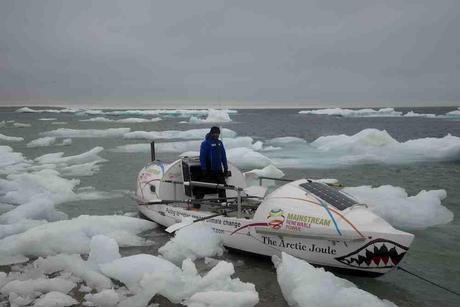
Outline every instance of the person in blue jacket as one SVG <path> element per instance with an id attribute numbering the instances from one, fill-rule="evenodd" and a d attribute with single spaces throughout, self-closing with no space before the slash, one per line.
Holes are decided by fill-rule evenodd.
<path id="1" fill-rule="evenodd" d="M 225 184 L 225 179 L 228 175 L 228 167 L 225 149 L 223 143 L 219 140 L 220 132 L 219 127 L 214 126 L 206 136 L 204 141 L 201 143 L 200 154 L 200 164 L 203 176 L 203 181 Z M 219 189 L 218 192 L 219 198 L 226 198 L 226 191 L 223 189 Z M 202 194 L 196 192 L 196 198 L 199 199 L 203 198 Z"/>

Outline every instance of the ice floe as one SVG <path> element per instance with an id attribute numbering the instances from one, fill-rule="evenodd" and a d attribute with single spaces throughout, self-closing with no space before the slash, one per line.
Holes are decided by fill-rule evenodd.
<path id="1" fill-rule="evenodd" d="M 61 128 L 57 129 L 40 133 L 41 135 L 54 137 L 65 138 L 100 138 L 117 137 L 121 137 L 126 133 L 130 132 L 130 128 L 120 128 L 98 129 L 76 129 Z"/>
<path id="2" fill-rule="evenodd" d="M 12 126 L 21 128 L 26 127 L 30 127 L 33 125 L 26 123 L 22 123 L 16 122 L 12 124 L 14 125 Z"/>
<path id="3" fill-rule="evenodd" d="M 387 163 L 392 164 L 428 161 L 448 161 L 457 160 L 460 156 L 460 138 L 449 134 L 440 138 L 427 137 L 400 142 L 395 139 L 386 131 L 369 128 L 352 135 L 339 135 L 323 136 L 310 143 L 304 144 L 300 141 L 281 144 L 282 150 L 270 151 L 265 151 L 266 156 L 271 159 L 277 167 L 307 168 L 330 167 L 369 163 Z"/>
<path id="4" fill-rule="evenodd" d="M 460 108 L 459 106 L 458 110 L 451 111 L 447 113 L 446 112 L 446 116 L 450 116 L 454 117 L 456 116 L 460 116 Z"/>
<path id="5" fill-rule="evenodd" d="M 181 303 L 191 306 L 214 306 L 213 304 L 209 305 L 210 299 L 218 293 L 227 298 L 239 298 L 232 301 L 226 301 L 222 306 L 255 306 L 259 300 L 258 295 L 253 284 L 241 282 L 238 278 L 232 279 L 231 275 L 235 272 L 232 263 L 221 261 L 202 277 L 198 273 L 194 263 L 189 259 L 184 260 L 181 268 L 164 259 L 152 255 L 140 254 L 122 258 L 101 266 L 102 272 L 107 275 L 124 283 L 133 292 L 137 295 L 130 297 L 128 302 L 123 303 L 122 306 L 129 306 L 136 302 L 140 306 L 146 306 L 148 302 L 154 295 L 158 294 L 163 296 L 173 303 Z M 202 301 L 209 302 L 201 305 Z"/>
<path id="6" fill-rule="evenodd" d="M 174 237 L 158 250 L 158 252 L 170 261 L 180 265 L 184 259 L 189 258 L 193 260 L 200 258 L 216 256 L 221 256 L 223 253 L 223 243 L 219 235 L 214 232 L 210 226 L 204 223 L 194 223 L 176 232 Z"/>
<path id="7" fill-rule="evenodd" d="M 61 307 L 70 306 L 78 304 L 78 301 L 77 301 L 70 296 L 60 292 L 54 291 L 52 291 L 47 293 L 35 301 L 33 306 L 36 307 Z"/>
<path id="8" fill-rule="evenodd" d="M 394 226 L 409 229 L 421 229 L 440 224 L 446 224 L 453 220 L 453 213 L 440 203 L 447 195 L 445 190 L 439 190 L 421 191 L 416 195 L 410 197 L 403 188 L 389 185 L 379 186 L 374 188 L 369 186 L 351 187 L 344 188 L 343 190 L 369 206 L 371 210 Z"/>
<path id="9" fill-rule="evenodd" d="M 22 137 L 18 137 L 8 136 L 0 133 L 0 141 L 15 142 L 19 142 L 24 140 L 24 138 Z"/>
<path id="10" fill-rule="evenodd" d="M 221 123 L 230 122 L 232 121 L 229 115 L 228 110 L 223 110 L 209 109 L 207 116 L 205 119 L 199 118 L 195 116 L 191 116 L 189 120 L 190 123 Z"/>
<path id="11" fill-rule="evenodd" d="M 275 166 L 271 164 L 261 169 L 254 169 L 244 173 L 245 178 L 248 185 L 252 185 L 257 184 L 259 178 L 262 177 L 281 178 L 285 175 L 284 172 L 279 169 Z M 263 185 L 266 186 L 273 185 L 275 181 L 267 179 L 263 180 Z"/>
<path id="12" fill-rule="evenodd" d="M 435 118 L 436 116 L 436 114 L 426 113 L 418 113 L 411 111 L 410 111 L 403 115 L 405 117 L 422 117 Z"/>
<path id="13" fill-rule="evenodd" d="M 396 111 L 392 108 L 382 108 L 377 110 L 371 109 L 353 109 L 331 108 L 328 109 L 321 109 L 315 110 L 299 111 L 299 115 L 300 114 L 327 115 L 349 117 L 398 117 L 402 115 L 402 112 Z"/>
<path id="14" fill-rule="evenodd" d="M 209 131 L 209 129 L 193 129 L 189 130 L 181 131 L 176 130 L 162 131 L 135 131 L 124 134 L 124 138 L 131 139 L 145 139 L 149 140 L 164 139 L 203 139 Z M 236 136 L 236 132 L 229 129 L 223 128 L 221 131 L 221 137 L 226 138 L 232 138 Z"/>
<path id="15" fill-rule="evenodd" d="M 55 118 L 40 118 L 37 120 L 44 121 L 53 121 L 58 119 Z"/>
<path id="16" fill-rule="evenodd" d="M 23 170 L 27 166 L 29 165 L 29 161 L 24 157 L 22 153 L 16 152 L 9 146 L 4 146 L 0 145 L 0 174 L 8 174 L 19 170 Z"/>
<path id="17" fill-rule="evenodd" d="M 275 256 L 273 258 L 277 273 L 277 278 L 284 297 L 290 306 L 312 306 L 335 307 L 377 306 L 394 307 L 397 306 L 388 300 L 382 300 L 374 295 L 358 288 L 350 281 L 337 277 L 331 273 L 326 271 L 322 268 L 315 268 L 307 262 L 282 252 L 281 259 Z"/>
<path id="18" fill-rule="evenodd" d="M 24 232 L 3 238 L 0 242 L 0 265 L 5 265 L 13 263 L 22 262 L 31 256 L 45 256 L 56 255 L 61 253 L 72 254 L 80 254 L 89 252 L 91 238 L 96 235 L 103 234 L 115 239 L 120 246 L 139 246 L 151 243 L 139 237 L 136 234 L 156 227 L 155 223 L 140 219 L 123 216 L 80 216 L 74 219 L 51 222 L 31 228 Z"/>
<path id="19" fill-rule="evenodd" d="M 26 144 L 27 147 L 44 147 L 49 146 L 55 143 L 56 139 L 56 137 L 42 137 L 44 138 L 40 138 L 33 140 Z"/>
<path id="20" fill-rule="evenodd" d="M 141 118 L 133 118 L 113 119 L 108 118 L 104 117 L 97 117 L 88 119 L 82 120 L 79 121 L 86 122 L 109 122 L 114 123 L 112 122 L 121 123 L 140 123 L 157 122 L 162 120 L 158 117 L 149 119 Z"/>

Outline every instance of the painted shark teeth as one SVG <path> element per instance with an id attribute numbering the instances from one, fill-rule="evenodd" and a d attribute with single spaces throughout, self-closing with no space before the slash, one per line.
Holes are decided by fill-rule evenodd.
<path id="1" fill-rule="evenodd" d="M 390 268 L 398 264 L 406 253 L 408 248 L 390 240 L 380 239 L 375 239 L 352 253 L 340 257 L 334 258 L 338 261 L 350 266 L 364 268 Z"/>

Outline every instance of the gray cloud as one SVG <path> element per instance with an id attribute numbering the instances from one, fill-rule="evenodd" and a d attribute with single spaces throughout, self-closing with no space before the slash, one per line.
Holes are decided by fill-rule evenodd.
<path id="1" fill-rule="evenodd" d="M 0 2 L 0 98 L 5 103 L 30 97 L 30 102 L 46 99 L 108 101 L 128 101 L 134 99 L 146 101 L 178 100 L 187 101 L 230 101 L 263 102 L 275 105 L 280 102 L 304 105 L 321 103 L 325 105 L 425 105 L 458 104 L 460 99 L 460 41 L 456 32 L 460 27 L 460 6 L 457 1 L 405 0 L 371 1 L 367 0 L 333 1 L 114 1 L 22 1 L 6 0 Z"/>

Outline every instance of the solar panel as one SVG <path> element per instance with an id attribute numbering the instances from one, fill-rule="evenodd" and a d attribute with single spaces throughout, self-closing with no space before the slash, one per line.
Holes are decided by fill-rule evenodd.
<path id="1" fill-rule="evenodd" d="M 358 203 L 354 200 L 341 193 L 336 189 L 325 184 L 317 182 L 308 182 L 299 185 L 299 186 L 315 195 L 320 198 L 324 201 L 335 207 L 341 211 Z"/>

